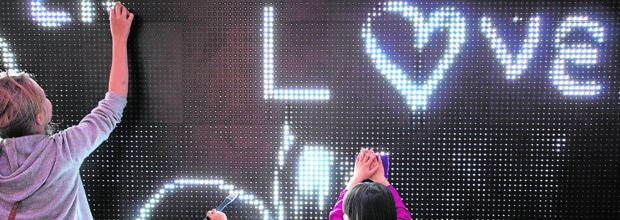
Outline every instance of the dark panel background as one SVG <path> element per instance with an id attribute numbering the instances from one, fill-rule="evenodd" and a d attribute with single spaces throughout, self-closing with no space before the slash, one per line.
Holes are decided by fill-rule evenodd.
<path id="1" fill-rule="evenodd" d="M 429 99 L 425 111 L 411 111 L 400 95 L 380 74 L 365 51 L 361 30 L 370 13 L 384 1 L 196 1 L 134 1 L 125 3 L 136 15 L 129 42 L 131 83 L 128 107 L 122 122 L 107 141 L 87 159 L 82 168 L 82 176 L 95 219 L 136 219 L 151 198 L 167 185 L 182 179 L 221 180 L 263 202 L 262 211 L 245 198 L 226 209 L 229 219 L 264 219 L 265 212 L 276 220 L 275 190 L 283 203 L 283 219 L 325 219 L 351 172 L 353 155 L 363 146 L 391 152 L 390 180 L 398 190 L 415 218 L 425 219 L 468 218 L 494 219 L 517 218 L 620 218 L 619 160 L 620 156 L 620 81 L 618 69 L 618 3 L 614 1 L 408 1 L 426 15 L 445 7 L 453 7 L 466 19 L 466 36 L 460 52 Z M 101 1 L 94 0 L 97 9 L 93 22 L 80 21 L 80 1 L 45 0 L 42 4 L 49 9 L 71 13 L 72 22 L 55 27 L 43 27 L 32 20 L 31 1 L 10 1 L 0 2 L 0 37 L 7 42 L 19 68 L 34 74 L 56 108 L 53 119 L 63 128 L 77 123 L 102 97 L 107 88 L 111 49 L 107 16 Z M 565 96 L 550 82 L 549 74 L 556 51 L 554 45 L 555 31 L 567 16 L 584 15 L 604 28 L 604 41 L 598 45 L 598 63 L 591 69 L 572 68 L 571 76 L 581 80 L 597 80 L 604 88 L 596 96 Z M 373 30 L 377 32 L 383 48 L 407 70 L 427 72 L 435 65 L 439 52 L 445 49 L 446 35 L 436 31 L 427 48 L 420 53 L 411 49 L 414 34 L 411 25 L 398 16 L 383 16 Z M 480 30 L 480 18 L 491 17 L 514 55 L 525 36 L 527 19 L 535 15 L 541 17 L 540 42 L 526 71 L 516 80 L 506 79 L 504 70 Z M 280 87 L 329 88 L 330 101 L 280 101 L 263 99 L 263 50 L 262 33 L 263 9 L 268 6 L 275 7 L 275 83 Z M 216 185 L 184 186 L 177 182 L 178 189 L 168 191 L 152 210 L 152 219 L 200 219 L 205 210 L 217 205 L 228 193 Z M 329 175 L 329 193 L 310 195 L 296 214 L 292 204 L 302 182 L 298 168 L 304 149 L 322 149 L 334 156 Z M 295 140 L 285 155 L 284 166 L 278 165 L 278 152 L 283 146 L 283 126 L 289 124 Z M 584 33 L 575 33 L 571 39 L 595 43 Z M 514 17 L 526 18 L 523 22 L 511 22 Z"/>

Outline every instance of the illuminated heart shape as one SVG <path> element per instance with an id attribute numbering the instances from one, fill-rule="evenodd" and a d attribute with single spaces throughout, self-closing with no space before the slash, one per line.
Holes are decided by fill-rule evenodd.
<path id="1" fill-rule="evenodd" d="M 405 2 L 389 2 L 384 4 L 374 12 L 370 14 L 367 23 L 363 26 L 362 33 L 362 37 L 365 42 L 366 53 L 370 56 L 373 63 L 378 70 L 405 99 L 406 103 L 413 111 L 426 109 L 427 100 L 436 88 L 438 84 L 443 78 L 445 72 L 452 64 L 461 47 L 465 40 L 465 19 L 453 8 L 442 8 L 438 11 L 432 13 L 429 20 L 425 21 L 423 15 L 419 13 L 417 7 L 410 6 Z M 429 36 L 435 31 L 444 30 L 448 30 L 448 44 L 437 64 L 432 70 L 427 80 L 420 83 L 412 82 L 408 74 L 396 63 L 390 60 L 385 52 L 380 46 L 375 36 L 372 31 L 372 21 L 380 16 L 384 13 L 396 13 L 412 23 L 415 37 L 415 46 L 420 53 L 429 40 Z"/>

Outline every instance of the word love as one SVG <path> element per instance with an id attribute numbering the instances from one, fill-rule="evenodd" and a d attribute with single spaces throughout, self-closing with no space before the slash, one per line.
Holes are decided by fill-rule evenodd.
<path id="1" fill-rule="evenodd" d="M 368 16 L 367 21 L 363 26 L 361 36 L 365 45 L 365 51 L 378 71 L 399 93 L 404 98 L 407 105 L 412 111 L 425 110 L 430 95 L 432 95 L 459 53 L 466 37 L 466 25 L 464 17 L 453 8 L 442 8 L 426 16 L 415 7 L 410 5 L 406 2 L 387 2 L 374 9 Z M 573 68 L 590 68 L 597 63 L 598 51 L 594 44 L 566 40 L 571 32 L 581 31 L 587 33 L 591 39 L 585 42 L 602 43 L 604 30 L 598 23 L 584 16 L 572 16 L 564 19 L 555 31 L 554 40 L 555 54 L 549 74 L 549 78 L 554 86 L 565 96 L 591 96 L 599 94 L 602 87 L 598 82 L 591 80 L 579 80 L 571 78 L 567 64 L 570 63 Z M 418 82 L 410 79 L 411 74 L 406 71 L 396 62 L 390 59 L 388 51 L 382 48 L 373 29 L 373 22 L 387 14 L 399 16 L 412 24 L 415 38 L 415 48 L 419 53 L 427 44 L 432 34 L 442 31 L 447 33 L 447 39 L 446 46 L 437 63 L 428 74 L 427 80 Z M 494 52 L 496 57 L 505 71 L 506 79 L 511 80 L 518 79 L 529 66 L 530 61 L 540 41 L 540 18 L 536 16 L 529 19 L 526 35 L 519 50 L 516 54 L 509 52 L 508 47 L 498 32 L 491 18 L 485 17 L 480 18 L 480 30 Z M 273 33 L 274 13 L 273 7 L 266 7 L 264 11 L 263 30 L 263 36 L 264 98 L 280 100 L 329 100 L 329 89 L 278 89 L 274 84 L 274 37 Z"/>

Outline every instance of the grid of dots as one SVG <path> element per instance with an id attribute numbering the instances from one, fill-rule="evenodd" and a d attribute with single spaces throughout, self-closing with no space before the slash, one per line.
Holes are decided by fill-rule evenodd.
<path id="1" fill-rule="evenodd" d="M 416 219 L 619 218 L 620 126 L 619 3 L 606 1 L 302 1 L 216 0 L 160 1 L 140 0 L 123 3 L 137 15 L 129 40 L 130 90 L 123 120 L 109 138 L 83 163 L 82 177 L 95 219 L 201 219 L 205 211 L 218 205 L 230 191 L 240 192 L 240 198 L 225 210 L 230 219 L 325 219 L 352 173 L 354 155 L 364 146 L 390 155 L 389 178 Z M 34 74 L 54 105 L 54 119 L 62 129 L 75 124 L 101 99 L 107 88 L 111 49 L 106 11 L 114 1 L 17 0 L 0 2 L 0 44 L 2 69 L 21 69 Z"/>

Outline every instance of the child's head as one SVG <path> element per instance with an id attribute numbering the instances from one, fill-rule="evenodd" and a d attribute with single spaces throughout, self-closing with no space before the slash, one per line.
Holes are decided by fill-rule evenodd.
<path id="1" fill-rule="evenodd" d="M 343 202 L 343 210 L 346 217 L 351 220 L 396 220 L 397 214 L 394 198 L 389 188 L 379 183 L 373 182 L 364 182 L 354 186 L 346 195 Z"/>
<path id="2" fill-rule="evenodd" d="M 33 134 L 45 134 L 48 125 L 51 119 L 52 109 L 51 102 L 47 99 L 43 90 L 28 74 L 24 73 L 0 72 L 0 137 L 5 138 L 16 137 Z"/>

